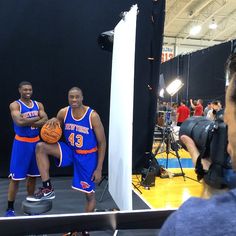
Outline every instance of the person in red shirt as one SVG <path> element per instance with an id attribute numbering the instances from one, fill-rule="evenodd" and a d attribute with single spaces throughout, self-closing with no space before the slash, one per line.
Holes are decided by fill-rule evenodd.
<path id="1" fill-rule="evenodd" d="M 182 104 L 178 107 L 177 112 L 176 118 L 177 122 L 177 126 L 180 126 L 186 119 L 190 117 L 190 109 L 184 104 L 186 104 L 184 100 L 182 100 L 181 103 Z"/>
<path id="2" fill-rule="evenodd" d="M 202 103 L 203 103 L 202 99 L 198 99 L 197 101 L 197 105 L 195 105 L 194 106 L 193 101 L 191 98 L 190 101 L 191 106 L 194 110 L 193 116 L 203 116 L 203 108 Z"/>

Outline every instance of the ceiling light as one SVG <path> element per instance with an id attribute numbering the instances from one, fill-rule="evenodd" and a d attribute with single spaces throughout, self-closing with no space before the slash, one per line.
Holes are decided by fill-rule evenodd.
<path id="1" fill-rule="evenodd" d="M 213 30 L 215 30 L 217 27 L 218 26 L 214 19 L 213 18 L 210 24 L 209 23 L 209 28 Z"/>
<path id="2" fill-rule="evenodd" d="M 200 32 L 202 28 L 202 26 L 200 25 L 197 25 L 193 26 L 190 30 L 189 34 L 193 36 L 198 35 L 196 34 L 200 33 Z"/>

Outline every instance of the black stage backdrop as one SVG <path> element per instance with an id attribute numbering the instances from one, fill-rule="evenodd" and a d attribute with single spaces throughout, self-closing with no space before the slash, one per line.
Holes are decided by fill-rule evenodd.
<path id="1" fill-rule="evenodd" d="M 211 101 L 214 99 L 220 99 L 224 104 L 225 88 L 225 79 L 224 66 L 227 59 L 229 55 L 231 50 L 231 46 L 232 42 L 228 42 L 218 45 L 214 46 L 201 50 L 185 55 L 181 55 L 173 59 L 162 64 L 160 69 L 161 73 L 163 73 L 166 85 L 179 75 L 180 79 L 184 82 L 184 86 L 178 94 L 178 100 L 176 95 L 173 97 L 173 101 L 179 101 L 182 99 L 186 99 L 189 101 L 190 98 L 194 99 L 198 99 L 200 98 L 204 100 L 206 106 L 207 101 Z"/>
<path id="2" fill-rule="evenodd" d="M 150 78 L 150 65 L 147 59 L 150 55 L 150 46 L 154 30 L 154 25 L 151 21 L 152 10 L 159 14 L 164 15 L 164 0 L 154 4 L 151 0 L 140 1 L 124 0 L 101 0 L 97 1 L 59 0 L 20 0 L 0 0 L 0 72 L 1 84 L 0 88 L 1 100 L 0 154 L 1 152 L 0 177 L 6 177 L 8 173 L 12 141 L 14 137 L 11 118 L 9 112 L 9 103 L 19 98 L 18 85 L 23 79 L 32 82 L 34 91 L 33 98 L 43 103 L 49 118 L 55 115 L 60 108 L 67 105 L 67 90 L 73 86 L 80 86 L 84 93 L 84 103 L 95 109 L 100 115 L 105 128 L 106 135 L 108 140 L 111 64 L 112 54 L 101 50 L 97 43 L 97 37 L 102 32 L 113 29 L 120 19 L 120 12 L 129 10 L 132 4 L 138 3 L 139 9 L 137 28 L 137 41 L 135 83 L 135 102 L 139 104 L 134 107 L 133 169 L 143 159 L 145 151 L 149 148 L 149 131 L 153 118 L 149 110 L 153 100 L 150 96 L 150 92 L 147 88 Z M 57 169 L 52 164 L 51 171 L 52 175 L 60 175 L 71 174 L 71 169 Z M 160 50 L 162 39 L 162 34 L 154 36 L 159 39 L 154 47 L 158 55 Z M 155 91 L 158 76 L 152 76 L 151 85 Z M 155 73 L 158 73 L 159 61 L 155 63 Z M 107 157 L 104 166 L 104 171 L 107 172 Z M 163 17 L 159 32 L 163 31 L 162 25 L 164 21 Z M 116 144 L 119 145 L 119 139 Z"/>

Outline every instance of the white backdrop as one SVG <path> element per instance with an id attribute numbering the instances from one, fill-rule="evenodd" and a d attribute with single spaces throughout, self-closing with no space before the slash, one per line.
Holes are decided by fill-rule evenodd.
<path id="1" fill-rule="evenodd" d="M 108 165 L 109 174 L 108 178 L 109 182 L 109 191 L 120 210 L 132 210 L 132 146 L 133 124 L 133 105 L 134 83 L 135 44 L 136 32 L 137 5 L 134 5 L 121 21 L 117 25 L 114 30 L 113 56 L 112 61 L 111 90 L 110 107 L 109 136 L 109 142 Z"/>

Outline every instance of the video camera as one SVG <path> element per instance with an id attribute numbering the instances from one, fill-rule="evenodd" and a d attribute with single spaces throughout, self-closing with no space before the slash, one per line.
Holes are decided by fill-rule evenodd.
<path id="1" fill-rule="evenodd" d="M 232 170 L 229 154 L 227 152 L 227 146 L 228 142 L 227 137 L 227 127 L 223 120 L 223 114 L 216 115 L 216 120 L 212 121 L 204 117 L 199 117 L 195 116 L 191 117 L 181 124 L 179 133 L 179 137 L 182 135 L 186 135 L 193 139 L 200 153 L 196 165 L 195 170 L 199 181 L 202 177 L 206 183 L 211 186 L 219 189 L 227 187 L 229 186 L 225 177 L 226 170 Z M 201 162 L 201 158 L 208 158 L 212 162 L 208 171 L 203 170 Z M 181 143 L 185 149 L 187 148 Z"/>

